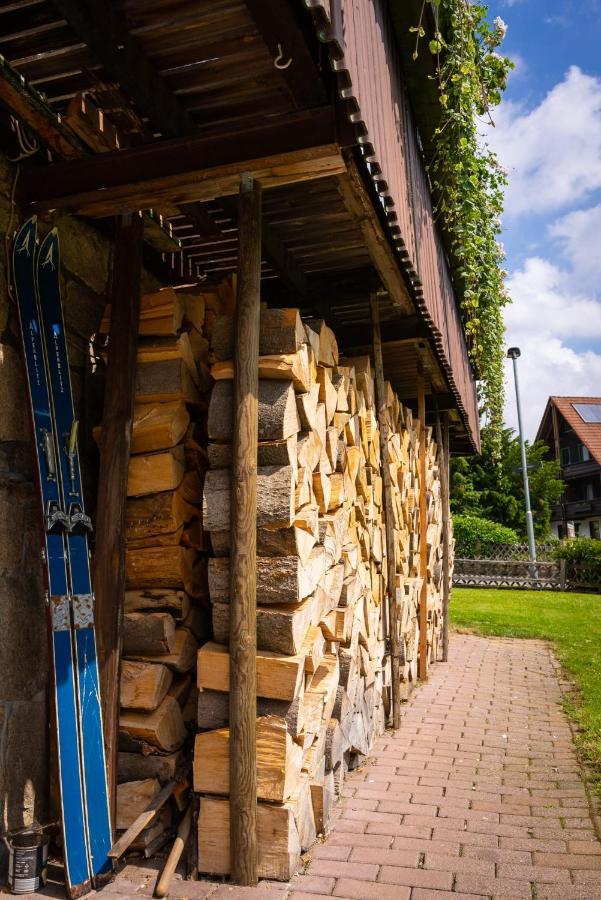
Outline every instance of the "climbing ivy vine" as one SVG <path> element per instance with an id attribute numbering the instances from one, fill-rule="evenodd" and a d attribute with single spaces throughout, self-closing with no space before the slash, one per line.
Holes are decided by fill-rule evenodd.
<path id="1" fill-rule="evenodd" d="M 447 234 L 460 291 L 462 312 L 470 355 L 478 374 L 481 406 L 494 432 L 499 432 L 503 421 L 504 392 L 503 363 L 504 332 L 503 307 L 510 301 L 505 287 L 504 250 L 499 240 L 506 174 L 482 136 L 483 124 L 492 124 L 491 111 L 500 101 L 512 63 L 498 51 L 506 32 L 505 23 L 498 17 L 489 25 L 486 6 L 466 0 L 423 0 L 420 19 L 412 29 L 416 36 L 414 59 L 422 52 L 422 44 L 427 42 L 429 52 L 435 57 L 441 114 L 434 136 L 434 154 L 428 166 L 435 202 L 435 213 Z"/>

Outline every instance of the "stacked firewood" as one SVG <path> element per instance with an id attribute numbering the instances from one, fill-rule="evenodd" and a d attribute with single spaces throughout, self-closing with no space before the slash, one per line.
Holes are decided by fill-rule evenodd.
<path id="1" fill-rule="evenodd" d="M 198 645 L 209 637 L 210 621 L 206 596 L 206 547 L 202 527 L 202 485 L 207 464 L 204 435 L 206 431 L 206 392 L 210 384 L 207 341 L 203 334 L 206 299 L 200 292 L 167 289 L 141 297 L 134 411 L 126 507 L 126 583 L 121 659 L 117 829 L 126 829 L 155 796 L 162 785 L 183 769 L 186 755 L 182 749 L 196 715 L 196 660 Z M 168 838 L 173 808 L 167 805 L 130 848 L 149 855 Z M 185 802 L 184 781 L 175 796 L 180 804 Z M 101 330 L 108 331 L 109 309 Z"/>
<path id="2" fill-rule="evenodd" d="M 386 593 L 386 552 L 381 451 L 372 368 L 368 357 L 341 359 L 333 332 L 320 320 L 301 321 L 298 310 L 263 310 L 260 325 L 258 482 L 257 487 L 257 753 L 259 876 L 287 879 L 318 833 L 327 831 L 333 799 L 340 791 L 346 774 L 366 757 L 376 736 L 383 731 L 390 698 L 390 662 L 386 654 L 383 609 Z M 198 729 L 194 757 L 194 789 L 199 795 L 199 870 L 213 875 L 229 873 L 229 762 L 228 691 L 229 686 L 230 472 L 232 435 L 233 319 L 227 316 L 216 319 L 211 340 L 213 388 L 208 414 L 209 466 L 204 485 L 203 523 L 210 536 L 214 556 L 208 560 L 208 578 L 214 638 L 198 652 Z M 421 586 L 419 550 L 419 428 L 387 384 L 388 447 L 392 477 L 397 581 L 394 592 L 399 604 L 403 650 L 402 680 L 408 685 L 416 679 L 419 637 L 418 608 Z M 441 515 L 437 488 L 436 447 L 427 433 L 431 533 L 431 565 L 437 566 Z M 431 637 L 434 646 L 440 626 L 440 589 L 431 580 Z"/>

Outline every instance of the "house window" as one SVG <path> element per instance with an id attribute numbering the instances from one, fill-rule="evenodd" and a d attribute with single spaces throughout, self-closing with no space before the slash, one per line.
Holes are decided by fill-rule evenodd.
<path id="1" fill-rule="evenodd" d="M 587 447 L 584 445 L 580 445 L 581 447 L 582 460 L 585 461 L 589 461 L 590 459 L 590 454 Z"/>
<path id="2" fill-rule="evenodd" d="M 594 500 L 594 487 L 592 482 L 587 482 L 585 486 L 585 500 Z"/>
<path id="3" fill-rule="evenodd" d="M 589 521 L 589 527 L 590 537 L 597 540 L 601 539 L 601 524 L 598 520 L 596 521 Z"/>
<path id="4" fill-rule="evenodd" d="M 570 451 L 569 447 L 562 447 L 560 451 L 560 456 L 561 466 L 565 466 L 569 465 L 570 461 Z"/>
<path id="5" fill-rule="evenodd" d="M 584 403 L 582 404 L 572 404 L 573 407 L 585 423 L 592 424 L 601 423 L 601 403 L 589 404 Z"/>

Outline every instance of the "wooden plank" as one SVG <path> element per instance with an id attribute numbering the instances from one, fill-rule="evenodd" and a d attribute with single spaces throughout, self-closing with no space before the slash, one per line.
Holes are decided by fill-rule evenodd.
<path id="1" fill-rule="evenodd" d="M 243 885 L 255 885 L 258 880 L 256 735 L 256 561 L 259 325 L 260 319 L 261 221 L 261 188 L 249 174 L 243 174 L 240 180 L 239 207 L 239 253 L 235 353 L 232 466 L 231 519 L 230 625 L 230 774 L 231 870 L 234 880 Z"/>
<path id="2" fill-rule="evenodd" d="M 345 153 L 345 172 L 337 177 L 337 185 L 339 193 L 348 212 L 359 226 L 374 265 L 393 302 L 404 315 L 414 315 L 416 310 L 405 284 L 401 270 L 360 173 L 350 153 Z"/>
<path id="3" fill-rule="evenodd" d="M 163 203 L 179 204 L 237 194 L 241 174 L 248 171 L 264 188 L 338 174 L 345 170 L 336 139 L 335 124 L 331 108 L 326 108 L 287 116 L 284 123 L 271 120 L 232 132 L 193 135 L 189 137 L 161 141 L 31 170 L 23 187 L 25 202 L 36 211 L 60 208 L 98 217 L 108 216 L 129 209 L 160 208 Z"/>
<path id="4" fill-rule="evenodd" d="M 448 662 L 448 647 L 449 631 L 448 614 L 450 595 L 450 517 L 449 494 L 449 422 L 448 413 L 442 413 L 436 412 L 436 430 L 439 455 L 439 475 L 441 490 L 442 518 L 442 599 L 443 626 L 442 635 L 442 658 L 443 662 Z"/>
<path id="5" fill-rule="evenodd" d="M 133 416 L 140 289 L 143 220 L 139 214 L 122 216 L 117 222 L 113 265 L 112 306 L 109 351 L 106 379 L 98 487 L 98 504 L 96 518 L 96 548 L 94 564 L 94 579 L 96 598 L 96 620 L 105 742 L 112 817 L 114 823 L 116 801 L 119 701 L 119 664 L 125 583 L 125 529 L 126 491 Z"/>
<path id="6" fill-rule="evenodd" d="M 284 80 L 297 108 L 309 108 L 321 105 L 329 101 L 326 88 L 311 52 L 311 37 L 316 44 L 315 30 L 310 19 L 299 4 L 285 2 L 267 3 L 263 0 L 245 0 L 245 4 L 266 44 L 275 66 Z"/>
<path id="7" fill-rule="evenodd" d="M 420 680 L 427 681 L 428 675 L 427 655 L 428 651 L 427 628 L 427 584 L 428 580 L 427 523 L 426 472 L 426 446 L 425 439 L 426 435 L 425 412 L 425 381 L 423 373 L 423 366 L 420 359 L 418 365 L 417 388 L 419 432 L 419 486 L 420 536 L 420 576 L 422 580 L 420 595 L 419 622 L 419 667 L 418 672 Z"/>
<path id="8" fill-rule="evenodd" d="M 188 115 L 154 67 L 146 57 L 137 41 L 131 36 L 125 16 L 117 6 L 104 0 L 55 0 L 55 5 L 63 17 L 78 36 L 92 51 L 112 80 L 119 84 L 142 113 L 149 118 L 155 128 L 168 137 L 192 130 L 193 125 Z"/>
<path id="9" fill-rule="evenodd" d="M 387 563 L 387 604 L 383 604 L 385 638 L 390 640 L 392 680 L 392 707 L 393 727 L 396 731 L 400 726 L 400 660 L 398 606 L 396 599 L 396 555 L 394 537 L 394 516 L 388 440 L 388 426 L 383 366 L 379 303 L 378 294 L 373 294 L 370 299 L 376 383 L 376 397 L 379 425 L 379 437 L 382 461 L 383 481 L 384 519 L 386 535 Z"/>
<path id="10" fill-rule="evenodd" d="M 62 159 L 75 159 L 87 153 L 87 149 L 78 136 L 65 126 L 60 117 L 48 105 L 40 94 L 27 84 L 23 77 L 11 67 L 5 59 L 0 56 L 0 100 L 19 120 L 27 125 L 41 140 L 44 144 Z"/>

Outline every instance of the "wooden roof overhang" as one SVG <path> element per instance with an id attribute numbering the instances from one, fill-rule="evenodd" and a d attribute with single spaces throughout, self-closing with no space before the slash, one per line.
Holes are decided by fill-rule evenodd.
<path id="1" fill-rule="evenodd" d="M 479 444 L 473 379 L 465 358 L 454 359 L 443 327 L 425 303 L 421 272 L 400 242 L 383 184 L 378 183 L 336 94 L 327 48 L 319 45 L 311 18 L 296 0 L 266 3 L 260 0 L 196 2 L 161 0 L 108 3 L 104 0 L 17 0 L 0 4 L 0 49 L 11 63 L 0 69 L 0 99 L 52 152 L 53 163 L 41 166 L 39 154 L 19 182 L 22 202 L 40 214 L 59 208 L 95 218 L 107 218 L 128 210 L 157 209 L 169 223 L 171 241 L 156 244 L 163 252 L 163 276 L 173 284 L 195 277 L 210 283 L 237 269 L 236 193 L 241 172 L 250 172 L 264 185 L 262 293 L 270 304 L 299 305 L 306 313 L 324 316 L 336 330 L 343 350 L 354 353 L 370 346 L 369 295 L 376 290 L 386 292 L 381 302 L 386 373 L 405 402 L 414 400 L 417 371 L 422 368 L 439 407 L 451 410 L 455 450 L 467 450 Z M 119 150 L 96 144 L 87 131 L 85 119 L 72 117 L 73 99 L 83 92 L 104 110 L 119 138 Z"/>

